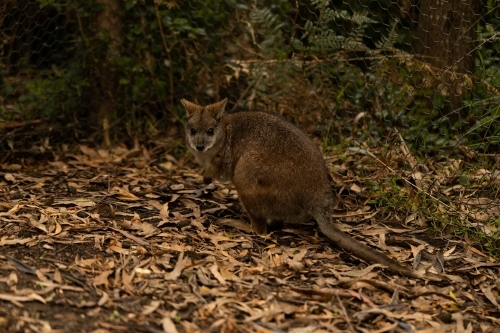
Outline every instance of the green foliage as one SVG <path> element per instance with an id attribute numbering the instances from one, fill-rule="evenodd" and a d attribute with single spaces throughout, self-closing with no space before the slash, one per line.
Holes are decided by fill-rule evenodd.
<path id="1" fill-rule="evenodd" d="M 344 3 L 338 6 L 328 0 L 313 0 L 279 12 L 271 5 L 254 9 L 250 15 L 254 37 L 258 44 L 254 49 L 265 61 L 255 61 L 247 67 L 247 84 L 255 89 L 248 99 L 259 97 L 263 100 L 290 103 L 289 110 L 305 108 L 300 103 L 286 100 L 297 96 L 289 92 L 300 85 L 315 92 L 319 89 L 325 89 L 320 99 L 335 101 L 337 105 L 350 105 L 352 109 L 343 111 L 351 120 L 355 113 L 365 112 L 362 126 L 353 128 L 358 139 L 380 141 L 395 128 L 399 128 L 410 147 L 422 154 L 463 144 L 473 148 L 490 149 L 498 144 L 500 125 L 496 121 L 498 108 L 500 73 L 497 66 L 500 49 L 498 34 L 490 23 L 478 27 L 481 44 L 478 61 L 481 65 L 474 77 L 465 76 L 462 89 L 465 97 L 463 109 L 450 110 L 446 101 L 453 92 L 440 89 L 447 84 L 430 68 L 415 60 L 411 54 L 411 39 L 408 33 L 408 17 L 394 15 L 395 8 L 383 1 L 374 2 Z M 326 125 L 332 119 L 344 118 L 334 111 L 321 128 L 324 135 L 330 136 L 326 131 L 330 128 L 338 131 L 338 127 Z M 487 16 L 493 22 L 500 16 L 500 10 L 491 2 Z M 249 100 L 241 99 L 241 106 L 251 104 Z M 300 22 L 290 21 L 298 17 L 307 18 Z M 333 111 L 323 109 L 322 114 Z"/>
<path id="2" fill-rule="evenodd" d="M 0 110 L 2 119 L 9 119 L 13 117 L 56 119 L 53 117 L 72 119 L 85 119 L 95 113 L 102 101 L 95 97 L 104 96 L 102 83 L 109 74 L 116 75 L 117 87 L 112 97 L 115 103 L 112 124 L 117 131 L 122 124 L 133 122 L 131 127 L 138 131 L 157 126 L 157 121 L 166 118 L 176 122 L 182 112 L 177 101 L 181 98 L 212 101 L 219 90 L 221 68 L 227 56 L 229 38 L 234 31 L 232 27 L 237 11 L 246 10 L 246 5 L 227 0 L 195 1 L 142 1 L 128 0 L 123 3 L 123 12 L 119 14 L 124 22 L 122 34 L 123 39 L 118 41 L 118 47 L 109 48 L 112 41 L 107 31 L 98 29 L 96 18 L 104 6 L 92 0 L 67 0 L 63 1 L 39 0 L 40 13 L 49 13 L 43 19 L 41 29 L 47 29 L 44 39 L 53 34 L 49 23 L 58 21 L 57 31 L 65 37 L 64 48 L 45 55 L 44 61 L 51 66 L 40 69 L 40 62 L 30 62 L 27 56 L 9 66 L 16 66 L 29 73 L 30 79 L 25 81 L 7 81 L 0 88 L 7 101 Z M 59 53 L 68 55 L 63 61 L 54 62 Z M 22 43 L 33 43 L 37 41 L 26 40 Z"/>
<path id="3" fill-rule="evenodd" d="M 150 6 L 134 1 L 127 1 L 125 15 L 128 23 L 125 28 L 125 39 L 122 55 L 116 59 L 117 69 L 120 73 L 122 90 L 127 99 L 123 101 L 125 105 L 135 105 L 145 103 L 152 100 L 163 100 L 176 96 L 183 97 L 190 96 L 193 92 L 186 89 L 193 86 L 200 72 L 204 67 L 213 67 L 223 45 L 224 29 L 223 24 L 229 22 L 231 10 L 224 1 L 211 1 L 210 5 L 202 5 L 202 1 L 183 4 L 170 8 L 166 6 Z M 212 82 L 206 82 L 205 88 L 198 85 L 198 89 L 208 91 Z M 171 108 L 174 101 L 172 100 L 163 106 L 173 112 Z"/>
<path id="4" fill-rule="evenodd" d="M 264 38 L 259 44 L 265 57 L 275 59 L 280 61 L 288 58 L 288 55 L 291 50 L 290 46 L 285 43 L 286 39 L 284 36 L 284 31 L 289 31 L 289 26 L 285 23 L 280 16 L 272 13 L 271 9 L 267 8 L 261 8 L 263 9 L 256 8 L 250 12 L 250 18 L 257 33 Z"/>
<path id="5" fill-rule="evenodd" d="M 50 78 L 40 78 L 26 82 L 27 93 L 19 97 L 19 102 L 16 106 L 15 110 L 20 114 L 24 111 L 18 108 L 22 107 L 38 112 L 36 113 L 43 118 L 54 119 L 67 112 L 78 109 L 78 102 L 82 96 L 83 90 L 89 86 L 89 82 L 82 76 L 78 68 L 74 68 L 75 72 L 69 71 L 61 71 L 54 67 L 54 75 Z"/>
<path id="6" fill-rule="evenodd" d="M 484 46 L 489 43 L 493 46 L 478 53 L 477 63 L 482 65 L 474 75 L 454 74 L 457 81 L 461 80 L 463 95 L 465 99 L 463 109 L 451 110 L 447 102 L 454 89 L 443 89 L 447 84 L 437 70 L 414 58 L 411 47 L 411 39 L 404 27 L 408 26 L 407 17 L 389 19 L 378 11 L 366 10 L 367 6 L 352 4 L 337 6 L 331 1 L 313 1 L 309 4 L 278 12 L 273 5 L 260 6 L 252 11 L 249 43 L 245 45 L 255 55 L 248 61 L 237 62 L 252 93 L 241 99 L 240 105 L 278 105 L 278 110 L 289 116 L 295 109 L 300 111 L 288 118 L 307 123 L 306 117 L 313 120 L 315 127 L 321 130 L 324 151 L 333 151 L 348 140 L 354 139 L 368 146 L 391 148 L 394 144 L 394 134 L 397 129 L 414 155 L 418 157 L 437 155 L 443 157 L 454 154 L 463 146 L 486 151 L 498 149 L 500 136 L 500 111 L 498 106 L 500 75 L 498 68 L 500 45 L 497 40 L 497 33 L 491 24 L 479 37 Z M 471 239 L 484 245 L 492 255 L 499 255 L 498 233 L 487 235 L 460 213 L 446 211 L 437 201 L 422 193 L 411 196 L 407 186 L 403 188 L 393 181 L 376 180 L 371 185 L 370 203 L 382 209 L 387 209 L 403 216 L 417 212 L 433 223 L 435 229 L 461 235 L 468 234 Z M 454 177 L 458 185 L 472 187 L 474 176 L 465 171 Z M 335 154 L 344 163 L 350 163 L 350 157 Z M 497 198 L 496 193 L 492 191 L 482 196 Z M 487 220 L 485 224 L 494 225 L 498 222 Z M 448 203 L 451 198 L 444 196 L 441 200 Z M 323 118 L 317 118 L 315 112 L 319 113 Z"/>
<path id="7" fill-rule="evenodd" d="M 241 100 L 241 105 L 251 104 L 249 100 L 256 98 L 274 101 L 286 106 L 290 105 L 289 110 L 298 110 L 312 107 L 296 100 L 298 95 L 290 93 L 299 86 L 304 90 L 315 93 L 323 89 L 322 95 L 317 97 L 323 100 L 331 100 L 342 106 L 347 100 L 354 110 L 372 110 L 368 118 L 376 132 L 376 137 L 381 139 L 380 127 L 374 124 L 382 121 L 392 127 L 396 118 L 412 101 L 413 87 L 401 83 L 397 76 L 389 71 L 400 71 L 397 60 L 390 59 L 391 54 L 395 53 L 395 45 L 399 40 L 399 35 L 395 32 L 399 22 L 394 21 L 385 35 L 381 35 L 367 39 L 368 31 L 380 23 L 365 12 L 354 12 L 348 8 L 335 8 L 329 0 L 311 1 L 311 6 L 280 11 L 273 10 L 273 6 L 253 9 L 250 16 L 252 25 L 249 33 L 258 44 L 249 46 L 264 60 L 245 63 L 246 79 L 254 93 Z M 330 120 L 339 117 L 330 108 L 319 111 L 322 115 L 330 113 L 322 128 L 322 134 L 331 137 L 329 131 L 338 131 L 338 127 L 327 125 Z M 306 17 L 298 30 L 295 22 L 289 23 L 291 18 Z M 372 102 L 379 98 L 383 106 L 388 108 L 374 110 Z M 360 61 L 369 67 L 360 66 Z M 384 56 L 384 51 L 390 55 Z M 365 135 L 362 130 L 359 135 Z"/>
<path id="8" fill-rule="evenodd" d="M 316 21 L 307 20 L 304 26 L 305 33 L 303 34 L 301 39 L 292 38 L 291 43 L 295 49 L 305 54 L 316 55 L 327 55 L 338 50 L 347 49 L 351 51 L 366 51 L 369 49 L 362 40 L 366 35 L 365 31 L 369 23 L 377 23 L 362 13 L 349 14 L 346 10 L 338 10 L 330 8 L 329 1 L 325 0 L 311 1 L 319 12 L 319 16 Z M 333 30 L 335 26 L 351 27 L 348 34 L 346 30 L 342 35 L 339 31 Z"/>

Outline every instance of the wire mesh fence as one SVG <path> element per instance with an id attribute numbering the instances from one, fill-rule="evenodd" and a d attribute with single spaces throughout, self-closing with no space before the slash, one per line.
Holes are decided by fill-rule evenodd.
<path id="1" fill-rule="evenodd" d="M 95 1 L 79 0 L 2 0 L 0 4 L 1 29 L 3 37 L 0 66 L 1 148 L 3 162 L 18 151 L 49 152 L 55 140 L 85 140 L 82 128 L 104 129 L 91 136 L 92 140 L 105 143 L 125 137 L 179 135 L 179 126 L 184 116 L 179 100 L 185 98 L 204 104 L 228 97 L 228 110 L 255 109 L 278 112 L 316 138 L 328 157 L 339 195 L 353 200 L 341 200 L 349 211 L 375 209 L 385 218 L 407 223 L 434 224 L 455 233 L 473 235 L 490 255 L 498 255 L 498 231 L 500 208 L 498 196 L 498 102 L 500 79 L 498 63 L 500 10 L 494 1 L 393 1 L 387 0 L 332 1 L 320 0 L 280 1 L 256 1 L 104 0 Z"/>

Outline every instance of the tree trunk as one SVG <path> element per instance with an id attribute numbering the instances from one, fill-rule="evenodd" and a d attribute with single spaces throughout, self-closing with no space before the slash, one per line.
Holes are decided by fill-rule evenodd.
<path id="1" fill-rule="evenodd" d="M 480 0 L 420 0 L 418 22 L 414 47 L 418 59 L 429 64 L 434 74 L 440 77 L 441 83 L 438 87 L 438 92 L 446 96 L 452 111 L 462 107 L 462 96 L 464 92 L 464 74 L 471 75 L 474 71 L 474 52 L 476 36 L 476 25 L 479 18 Z"/>
<path id="2" fill-rule="evenodd" d="M 98 14 L 97 21 L 98 33 L 103 35 L 102 48 L 102 52 L 99 57 L 98 72 L 100 83 L 100 89 L 96 90 L 96 100 L 99 104 L 97 108 L 97 114 L 93 117 L 103 127 L 103 145 L 108 146 L 111 144 L 109 134 L 109 127 L 110 117 L 116 105 L 116 97 L 119 80 L 118 74 L 115 69 L 114 57 L 119 54 L 123 39 L 123 11 L 121 5 L 122 0 L 98 0 L 97 2 L 104 5 L 103 10 Z M 104 42 L 106 39 L 109 43 Z"/>

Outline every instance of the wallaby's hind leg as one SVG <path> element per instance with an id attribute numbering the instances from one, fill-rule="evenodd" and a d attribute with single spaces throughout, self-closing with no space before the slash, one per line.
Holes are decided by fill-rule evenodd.
<path id="1" fill-rule="evenodd" d="M 265 218 L 258 218 L 249 213 L 248 213 L 250 218 L 252 230 L 257 234 L 259 235 L 263 235 L 267 234 L 268 230 L 267 229 L 268 226 Z"/>
<path id="2" fill-rule="evenodd" d="M 284 225 L 284 221 L 282 220 L 270 220 L 272 221 L 267 221 L 267 231 L 270 232 L 279 230 L 283 229 Z"/>
<path id="3" fill-rule="evenodd" d="M 257 234 L 262 235 L 264 235 L 272 231 L 274 231 L 282 229 L 284 225 L 284 221 L 278 220 L 267 220 L 263 218 L 257 218 L 248 213 L 250 217 L 252 230 Z"/>
<path id="4" fill-rule="evenodd" d="M 283 227 L 284 223 L 283 221 L 273 220 L 263 217 L 257 212 L 247 210 L 242 201 L 242 205 L 250 219 L 252 231 L 259 235 L 266 235 L 268 232 L 277 230 Z"/>

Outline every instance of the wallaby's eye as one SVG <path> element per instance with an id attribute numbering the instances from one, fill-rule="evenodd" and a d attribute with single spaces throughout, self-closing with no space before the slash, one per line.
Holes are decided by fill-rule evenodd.
<path id="1" fill-rule="evenodd" d="M 190 132 L 192 135 L 196 134 L 196 129 L 194 128 L 190 128 Z"/>
<path id="2" fill-rule="evenodd" d="M 208 136 L 209 135 L 213 135 L 214 133 L 214 129 L 213 128 L 209 128 L 207 131 Z"/>

